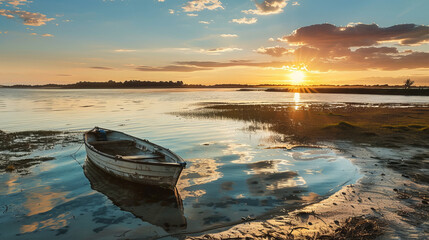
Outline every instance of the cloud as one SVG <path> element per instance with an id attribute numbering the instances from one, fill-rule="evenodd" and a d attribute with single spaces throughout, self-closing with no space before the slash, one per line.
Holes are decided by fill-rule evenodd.
<path id="1" fill-rule="evenodd" d="M 113 70 L 113 68 L 100 66 L 94 66 L 89 68 L 92 68 L 90 69 L 104 70 Z"/>
<path id="2" fill-rule="evenodd" d="M 274 47 L 269 47 L 263 48 L 265 47 L 258 48 L 255 52 L 263 54 L 266 54 L 275 57 L 280 57 L 284 55 L 290 54 L 294 52 L 294 51 L 295 50 L 286 48 L 284 47 L 276 46 Z"/>
<path id="3" fill-rule="evenodd" d="M 160 72 L 190 72 L 206 70 L 211 70 L 211 68 L 198 67 L 194 66 L 178 65 L 170 65 L 166 66 L 160 67 L 140 66 L 136 68 L 135 69 L 139 71 Z"/>
<path id="4" fill-rule="evenodd" d="M 158 2 L 164 2 L 166 0 L 158 0 Z"/>
<path id="5" fill-rule="evenodd" d="M 300 5 L 299 2 L 296 1 L 292 3 L 292 6 L 299 6 Z"/>
<path id="6" fill-rule="evenodd" d="M 217 68 L 240 67 L 268 67 L 272 68 L 273 67 L 280 68 L 285 65 L 292 63 L 288 62 L 255 62 L 248 60 L 231 60 L 227 62 L 202 61 L 186 61 L 176 62 L 172 65 L 158 67 L 140 66 L 135 69 L 141 71 L 146 71 L 169 72 L 189 72 L 202 71 L 213 70 Z"/>
<path id="7" fill-rule="evenodd" d="M 250 18 L 242 17 L 244 18 L 236 19 L 232 19 L 232 22 L 240 24 L 253 24 L 257 22 L 257 19 L 255 18 Z"/>
<path id="8" fill-rule="evenodd" d="M 47 34 L 39 34 L 32 32 L 34 33 L 30 33 L 30 35 L 35 36 L 39 36 L 37 35 L 44 37 L 54 37 L 54 35 L 46 33 Z"/>
<path id="9" fill-rule="evenodd" d="M 256 9 L 245 10 L 241 11 L 247 14 L 265 15 L 276 14 L 283 12 L 283 8 L 287 7 L 288 0 L 264 0 L 263 2 L 259 3 L 255 0 Z"/>
<path id="10" fill-rule="evenodd" d="M 372 69 L 387 70 L 391 71 L 396 70 L 405 69 L 428 68 L 429 64 L 429 52 L 398 52 L 397 54 L 391 53 L 387 54 L 382 52 L 385 50 L 379 50 L 368 54 L 358 51 L 352 51 L 349 55 L 342 58 L 338 58 L 338 60 L 330 61 L 322 60 L 318 59 L 312 63 L 313 67 L 311 68 L 316 68 L 322 71 L 337 70 L 359 70 L 357 71 Z"/>
<path id="11" fill-rule="evenodd" d="M 215 48 L 213 49 L 200 49 L 199 53 L 200 52 L 202 53 L 215 54 L 223 53 L 226 52 L 239 51 L 243 50 L 240 48 Z"/>
<path id="12" fill-rule="evenodd" d="M 192 13 L 188 13 L 187 16 L 195 17 L 199 15 L 198 14 Z"/>
<path id="13" fill-rule="evenodd" d="M 169 9 L 169 13 L 172 14 L 176 13 L 175 12 L 173 9 Z"/>
<path id="14" fill-rule="evenodd" d="M 43 14 L 39 13 L 34 13 L 26 11 L 14 10 L 10 10 L 0 9 L 0 15 L 4 16 L 8 18 L 13 18 L 18 17 L 22 19 L 24 25 L 36 26 L 40 26 L 45 25 L 47 21 L 48 22 L 54 20 L 54 18 L 47 18 L 47 16 Z"/>
<path id="15" fill-rule="evenodd" d="M 188 65 L 197 67 L 214 68 L 234 67 L 241 66 L 262 67 L 267 67 L 278 66 L 283 65 L 278 62 L 255 62 L 248 60 L 231 60 L 227 62 L 202 61 L 184 61 L 176 62 L 177 64 L 182 65 Z"/>
<path id="16" fill-rule="evenodd" d="M 235 38 L 239 36 L 236 34 L 221 34 L 220 36 L 224 38 Z"/>
<path id="17" fill-rule="evenodd" d="M 6 2 L 11 5 L 15 7 L 16 8 L 20 5 L 26 5 L 27 3 L 31 3 L 31 1 L 25 0 L 4 0 L 2 1 L 0 1 L 0 5 L 1 3 L 2 2 Z"/>
<path id="18" fill-rule="evenodd" d="M 120 53 L 124 53 L 135 52 L 138 50 L 132 49 L 115 49 L 114 52 Z"/>
<path id="19" fill-rule="evenodd" d="M 210 24 L 210 22 L 206 21 L 199 21 L 199 23 L 204 24 Z"/>
<path id="20" fill-rule="evenodd" d="M 224 9 L 221 2 L 218 0 L 195 0 L 191 1 L 188 1 L 186 5 L 183 7 L 181 8 L 186 12 L 192 12 L 206 10 L 204 9 L 210 10 L 214 10 L 218 8 L 223 9 Z"/>
<path id="21" fill-rule="evenodd" d="M 409 46 L 420 45 L 429 41 L 429 26 L 410 24 L 402 24 L 384 28 L 374 24 L 351 23 L 344 27 L 331 25 L 326 23 L 302 27 L 294 31 L 292 34 L 282 37 L 281 40 L 286 42 L 293 47 L 276 47 L 260 48 L 256 51 L 262 54 L 266 54 L 277 57 L 287 54 L 294 56 L 296 62 L 303 63 L 309 66 L 311 70 L 325 71 L 334 70 L 366 70 L 370 69 L 389 70 L 424 68 L 429 68 L 429 52 L 425 52 L 409 50 L 401 51 L 396 47 L 388 46 L 382 46 L 388 42 L 393 42 L 402 46 Z"/>
<path id="22" fill-rule="evenodd" d="M 429 26 L 410 24 L 400 24 L 384 28 L 374 24 L 364 24 L 360 23 L 354 24 L 350 24 L 345 27 L 336 26 L 331 24 L 326 23 L 303 27 L 296 30 L 290 35 L 284 36 L 282 40 L 295 45 L 308 45 L 320 47 L 348 47 L 371 46 L 380 43 L 390 41 L 396 42 L 402 45 L 422 44 L 429 41 Z"/>

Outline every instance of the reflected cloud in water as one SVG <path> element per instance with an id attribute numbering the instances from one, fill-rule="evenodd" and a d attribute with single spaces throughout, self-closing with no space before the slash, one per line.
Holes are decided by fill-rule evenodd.
<path id="1" fill-rule="evenodd" d="M 64 214 L 59 214 L 57 217 L 37 222 L 27 225 L 22 225 L 20 229 L 22 234 L 25 233 L 33 232 L 37 230 L 46 228 L 54 230 L 58 230 L 62 228 L 67 226 L 68 222 L 68 219 L 72 218 L 67 214 L 68 213 L 62 213 Z"/>
<path id="2" fill-rule="evenodd" d="M 184 199 L 188 197 L 200 197 L 205 194 L 206 194 L 206 190 L 204 189 L 189 190 L 190 187 L 194 187 L 200 185 L 206 184 L 220 179 L 223 175 L 218 169 L 222 164 L 217 162 L 213 159 L 185 159 L 190 166 L 183 171 L 179 181 L 177 187 L 180 191 Z"/>
<path id="3" fill-rule="evenodd" d="M 65 196 L 69 193 L 67 192 L 55 192 L 48 186 L 37 190 L 37 192 L 33 191 L 25 195 L 26 199 L 24 206 L 28 211 L 27 216 L 30 216 L 50 211 L 51 210 L 60 203 L 66 202 L 68 200 Z"/>

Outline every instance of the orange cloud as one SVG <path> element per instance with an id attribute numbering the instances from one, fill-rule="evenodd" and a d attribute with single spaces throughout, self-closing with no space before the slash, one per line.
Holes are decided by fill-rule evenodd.
<path id="1" fill-rule="evenodd" d="M 248 14 L 264 15 L 277 14 L 283 12 L 283 8 L 287 7 L 288 0 L 265 0 L 261 3 L 259 3 L 255 1 L 256 9 L 243 10 L 242 12 Z"/>
<path id="2" fill-rule="evenodd" d="M 221 47 L 222 48 L 206 49 L 202 49 L 198 52 L 210 54 L 216 54 L 235 51 L 240 51 L 243 49 L 239 48 L 227 48 L 229 47 L 225 48 Z"/>
<path id="3" fill-rule="evenodd" d="M 394 41 L 403 45 L 420 44 L 429 41 L 429 26 L 410 24 L 400 24 L 385 28 L 380 27 L 376 24 L 361 24 L 361 23 L 349 25 L 345 27 L 339 27 L 326 23 L 303 27 L 296 30 L 290 35 L 284 36 L 282 40 L 294 45 L 307 45 L 319 47 L 347 47 L 370 46 L 387 41 Z"/>
<path id="4" fill-rule="evenodd" d="M 92 68 L 90 69 L 104 70 L 113 70 L 113 68 L 100 66 L 94 66 L 89 68 Z"/>
<path id="5" fill-rule="evenodd" d="M 289 49 L 284 47 L 276 46 L 274 47 L 269 47 L 263 48 L 265 47 L 258 48 L 255 52 L 263 54 L 266 54 L 275 57 L 280 57 L 284 55 L 290 54 L 294 52 L 294 49 Z"/>
<path id="6" fill-rule="evenodd" d="M 36 26 L 40 26 L 45 25 L 47 21 L 48 22 L 54 20 L 54 18 L 47 18 L 47 16 L 43 14 L 39 13 L 34 13 L 26 11 L 14 10 L 10 10 L 0 9 L 0 15 L 4 16 L 8 18 L 15 18 L 15 16 L 20 18 L 23 20 L 23 24 L 25 25 Z"/>
<path id="7" fill-rule="evenodd" d="M 140 66 L 135 69 L 141 71 L 146 71 L 171 72 L 169 71 L 178 72 L 192 72 L 208 70 L 213 70 L 217 68 L 238 67 L 260 67 L 279 68 L 284 67 L 282 66 L 291 64 L 291 62 L 255 62 L 248 60 L 231 60 L 227 62 L 203 61 L 183 61 L 177 62 L 173 65 L 164 66 L 160 67 Z"/>
<path id="8" fill-rule="evenodd" d="M 192 12 L 206 10 L 204 9 L 210 10 L 214 10 L 218 8 L 223 9 L 224 9 L 221 2 L 218 0 L 195 0 L 187 2 L 186 6 L 185 6 L 181 8 L 185 11 L 183 12 Z"/>
<path id="9" fill-rule="evenodd" d="M 233 19 L 230 21 L 236 23 L 241 24 L 252 24 L 256 23 L 258 19 L 256 18 L 250 18 L 242 17 L 244 18 L 237 19 Z"/>
<path id="10" fill-rule="evenodd" d="M 425 43 L 429 40 L 429 27 L 424 25 L 406 24 L 395 25 L 390 27 L 382 28 L 375 24 L 369 24 L 356 23 L 350 24 L 345 27 L 338 27 L 331 24 L 320 24 L 303 27 L 296 30 L 291 34 L 280 39 L 298 48 L 277 47 L 259 48 L 256 52 L 273 56 L 278 57 L 288 54 L 295 57 L 295 62 L 307 64 L 311 70 L 325 71 L 334 70 L 366 70 L 370 69 L 389 70 L 424 68 L 429 68 L 429 52 L 422 52 L 409 50 L 401 52 L 395 47 L 378 46 L 387 41 L 394 41 L 401 45 L 417 45 Z"/>

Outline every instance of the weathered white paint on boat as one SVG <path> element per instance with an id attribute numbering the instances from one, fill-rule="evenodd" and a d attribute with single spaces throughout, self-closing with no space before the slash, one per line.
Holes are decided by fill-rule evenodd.
<path id="1" fill-rule="evenodd" d="M 121 132 L 99 128 L 96 127 L 84 134 L 84 139 L 87 155 L 90 161 L 94 163 L 98 167 L 106 172 L 123 179 L 138 183 L 153 185 L 169 188 L 174 188 L 178 180 L 183 169 L 186 165 L 182 158 L 165 148 L 145 140 L 140 139 Z M 122 155 L 111 155 L 95 148 L 95 143 L 100 143 L 92 133 L 97 130 L 104 130 L 107 134 L 107 142 L 126 140 L 134 142 L 137 149 L 146 154 L 132 156 Z M 113 144 L 112 148 L 116 147 Z"/>

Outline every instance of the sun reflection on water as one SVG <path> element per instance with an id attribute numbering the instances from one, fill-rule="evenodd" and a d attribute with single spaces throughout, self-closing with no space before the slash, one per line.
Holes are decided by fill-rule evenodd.
<path id="1" fill-rule="evenodd" d="M 298 105 L 300 102 L 300 94 L 299 92 L 295 92 L 294 95 L 295 110 L 297 110 L 299 106 Z"/>

